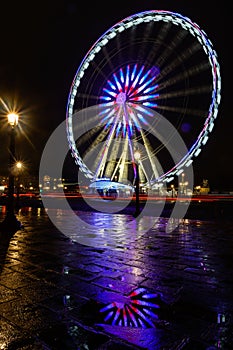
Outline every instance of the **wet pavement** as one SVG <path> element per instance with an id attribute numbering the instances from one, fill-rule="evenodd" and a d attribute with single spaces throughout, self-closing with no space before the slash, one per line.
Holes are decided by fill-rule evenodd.
<path id="1" fill-rule="evenodd" d="M 0 239 L 0 350 L 27 350 L 31 349 L 60 350 L 108 350 L 146 349 L 153 350 L 194 350 L 233 349 L 233 222 L 226 220 L 205 221 L 186 219 L 180 220 L 179 225 L 171 232 L 166 231 L 167 218 L 160 217 L 149 230 L 137 229 L 134 234 L 125 227 L 131 227 L 134 223 L 131 215 L 83 212 L 77 214 L 91 222 L 94 228 L 92 234 L 98 237 L 98 247 L 81 244 L 73 228 L 73 236 L 67 235 L 58 230 L 51 221 L 46 210 L 42 208 L 21 208 L 17 216 L 24 226 L 11 237 L 4 233 Z M 66 212 L 54 209 L 54 214 L 60 221 L 67 220 Z M 5 216 L 1 213 L 0 220 Z"/>

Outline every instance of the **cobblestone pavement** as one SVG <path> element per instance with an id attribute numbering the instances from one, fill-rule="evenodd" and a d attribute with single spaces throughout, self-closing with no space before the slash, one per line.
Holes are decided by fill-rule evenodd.
<path id="1" fill-rule="evenodd" d="M 96 233 L 102 240 L 102 247 L 85 246 L 61 233 L 52 223 L 43 208 L 22 208 L 17 216 L 24 226 L 11 237 L 2 233 L 0 243 L 0 349 L 5 350 L 15 349 L 26 350 L 33 349 L 74 350 L 124 350 L 128 349 L 171 350 L 233 349 L 233 222 L 215 221 L 181 220 L 179 225 L 173 232 L 167 233 L 165 229 L 166 218 L 160 218 L 149 231 L 133 236 L 131 232 L 127 233 L 122 223 L 123 217 L 126 222 L 132 220 L 131 215 L 95 213 L 95 219 L 102 222 L 102 228 L 96 227 Z M 112 236 L 118 237 L 118 245 L 113 248 L 107 244 L 102 230 L 109 225 L 109 219 L 113 222 Z M 94 214 L 88 213 L 88 221 Z M 56 215 L 62 215 L 61 210 Z"/>

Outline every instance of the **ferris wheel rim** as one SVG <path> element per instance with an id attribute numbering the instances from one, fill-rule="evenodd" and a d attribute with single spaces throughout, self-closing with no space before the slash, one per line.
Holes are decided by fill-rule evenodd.
<path id="1" fill-rule="evenodd" d="M 188 18 L 178 13 L 162 10 L 150 10 L 133 14 L 118 22 L 102 34 L 91 47 L 83 59 L 77 70 L 70 89 L 67 106 L 66 115 L 66 123 L 69 146 L 77 164 L 78 164 L 86 176 L 89 178 L 93 178 L 93 173 L 86 165 L 80 156 L 73 137 L 72 122 L 74 102 L 80 82 L 85 73 L 85 71 L 98 53 L 106 46 L 108 42 L 118 34 L 134 25 L 138 25 L 150 21 L 161 21 L 166 22 L 168 21 L 177 26 L 180 26 L 194 36 L 200 43 L 208 59 L 211 66 L 212 76 L 212 99 L 205 122 L 202 129 L 194 143 L 187 154 L 171 169 L 160 176 L 159 181 L 165 181 L 170 180 L 171 176 L 178 175 L 183 172 L 184 166 L 188 167 L 192 162 L 194 157 L 198 156 L 201 150 L 201 147 L 204 146 L 208 139 L 208 135 L 212 130 L 218 114 L 218 108 L 221 98 L 221 86 L 220 67 L 217 59 L 217 55 L 210 40 L 208 38 L 205 32 L 195 23 Z"/>

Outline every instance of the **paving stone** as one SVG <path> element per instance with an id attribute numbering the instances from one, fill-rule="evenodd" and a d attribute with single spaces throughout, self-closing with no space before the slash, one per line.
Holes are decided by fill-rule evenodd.
<path id="1" fill-rule="evenodd" d="M 166 218 L 160 218 L 149 231 L 134 237 L 126 232 L 122 223 L 131 224 L 132 219 L 131 215 L 121 214 L 102 215 L 95 212 L 95 219 L 99 223 L 95 229 L 97 233 L 107 225 L 110 219 L 114 217 L 114 229 L 106 244 L 104 236 L 101 248 L 85 246 L 71 240 L 54 227 L 45 212 L 34 211 L 29 214 L 25 213 L 20 217 L 24 224 L 24 229 L 19 230 L 9 239 L 5 238 L 0 241 L 0 349 L 9 350 L 62 350 L 69 349 L 122 350 L 138 349 L 151 350 L 208 350 L 218 348 L 229 350 L 233 349 L 233 279 L 232 275 L 233 227 L 232 222 L 206 222 L 198 220 L 187 220 L 170 233 L 165 232 Z M 113 325 L 111 317 L 107 320 L 101 309 L 117 305 L 118 310 L 123 310 L 130 294 L 139 288 L 146 290 L 148 295 L 158 293 L 162 296 L 156 318 L 148 324 Z M 136 318 L 144 311 L 144 318 L 148 317 L 152 307 L 141 304 L 130 316 Z M 143 299 L 139 294 L 134 297 L 137 305 L 150 299 Z M 89 223 L 93 220 L 93 213 L 83 213 L 82 217 L 86 215 Z M 119 238 L 119 245 L 114 248 L 111 240 Z"/>

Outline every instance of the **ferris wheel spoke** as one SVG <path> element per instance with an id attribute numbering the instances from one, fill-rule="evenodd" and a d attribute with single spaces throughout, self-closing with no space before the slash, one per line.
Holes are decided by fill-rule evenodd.
<path id="1" fill-rule="evenodd" d="M 201 110 L 193 108 L 182 107 L 174 106 L 160 105 L 159 109 L 161 110 L 159 111 L 164 111 L 175 112 L 177 115 L 177 113 L 181 115 L 188 114 L 189 116 L 202 117 L 204 118 L 206 115 L 206 110 Z"/>
<path id="2" fill-rule="evenodd" d="M 109 151 L 109 147 L 112 140 L 113 139 L 117 124 L 121 114 L 121 107 L 118 112 L 118 114 L 112 125 L 106 141 L 106 142 L 103 147 L 103 151 L 101 156 L 100 161 L 97 167 L 95 175 L 95 178 L 97 178 L 99 174 L 103 175 L 104 168 L 104 164 L 106 163 L 107 156 Z"/>
<path id="3" fill-rule="evenodd" d="M 201 50 L 201 46 L 199 43 L 195 43 L 195 44 L 185 49 L 185 51 L 179 52 L 179 54 L 169 62 L 163 58 L 163 62 L 160 66 L 161 72 L 158 78 L 158 81 L 162 80 L 171 74 L 184 65 L 184 62 L 188 62 L 190 58 L 192 58 Z M 171 46 L 169 46 L 169 49 L 170 55 L 173 51 L 171 49 L 173 45 L 171 43 Z M 188 65 L 185 71 L 186 73 L 186 70 L 190 69 Z M 198 65 L 200 69 L 201 63 L 200 66 Z"/>
<path id="4" fill-rule="evenodd" d="M 106 168 L 105 173 L 107 177 L 113 179 L 114 175 L 115 176 L 114 172 L 115 168 L 117 169 L 119 161 L 116 159 L 118 159 L 118 155 L 120 151 L 120 145 L 121 147 L 119 140 L 116 141 L 115 138 L 113 138 L 112 143 L 109 149 L 109 156 L 105 166 Z"/>
<path id="5" fill-rule="evenodd" d="M 192 88 L 188 88 L 185 90 L 178 90 L 173 92 L 169 92 L 164 94 L 159 94 L 159 96 L 157 99 L 158 101 L 161 100 L 169 98 L 173 98 L 185 96 L 189 96 L 194 95 L 207 93 L 210 94 L 211 90 L 211 89 L 210 85 L 200 86 L 202 87 L 197 86 Z"/>
<path id="6" fill-rule="evenodd" d="M 166 88 L 173 86 L 178 83 L 183 81 L 188 78 L 190 79 L 196 75 L 199 75 L 199 79 L 201 72 L 206 72 L 209 68 L 208 64 L 204 63 L 202 65 L 198 66 L 193 66 L 189 69 L 184 72 L 178 74 L 162 82 L 160 82 L 158 91 L 159 90 L 160 91 Z M 210 82 L 209 85 L 210 87 Z"/>
<path id="7" fill-rule="evenodd" d="M 156 168 L 156 164 L 152 154 L 153 154 L 152 147 L 145 134 L 143 130 L 143 126 L 140 121 L 138 117 L 137 109 L 135 109 L 132 105 L 133 115 L 133 120 L 136 121 L 137 119 L 137 124 L 140 130 L 140 134 L 142 138 L 144 149 L 145 154 L 146 152 L 146 157 L 148 157 L 151 166 L 149 167 L 148 168 L 148 169 L 152 168 L 152 170 L 155 175 L 155 177 L 158 177 L 158 169 Z M 144 172 L 148 181 L 149 178 L 149 174 L 148 176 L 146 169 L 144 167 Z M 145 122 L 146 118 L 143 118 L 145 124 Z M 142 166 L 142 162 L 141 160 L 141 164 Z M 140 114 L 139 115 L 140 117 Z"/>

